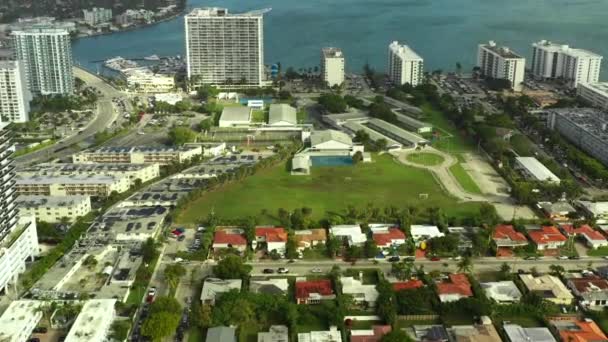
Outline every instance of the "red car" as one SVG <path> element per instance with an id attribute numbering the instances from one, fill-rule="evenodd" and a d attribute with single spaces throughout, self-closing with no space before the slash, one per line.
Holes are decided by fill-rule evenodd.
<path id="1" fill-rule="evenodd" d="M 432 256 L 430 260 L 433 261 L 438 261 L 442 260 L 438 257 L 434 256 L 433 258 Z"/>
<path id="2" fill-rule="evenodd" d="M 155 287 L 151 287 L 148 292 L 147 295 L 146 300 L 148 303 L 152 303 L 154 301 L 156 293 L 156 289 Z"/>

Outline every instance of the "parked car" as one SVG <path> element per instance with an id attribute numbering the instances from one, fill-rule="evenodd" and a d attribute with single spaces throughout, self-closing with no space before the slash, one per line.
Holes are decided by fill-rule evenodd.
<path id="1" fill-rule="evenodd" d="M 33 329 L 33 333 L 42 334 L 48 333 L 46 332 L 48 331 L 47 327 L 37 327 Z"/>
<path id="2" fill-rule="evenodd" d="M 273 274 L 274 272 L 274 270 L 272 269 L 267 269 L 269 268 L 263 270 L 264 275 L 265 274 Z"/>
<path id="3" fill-rule="evenodd" d="M 289 269 L 281 267 L 282 268 L 280 268 L 276 271 L 281 274 L 284 274 L 289 273 Z"/>
<path id="4" fill-rule="evenodd" d="M 393 256 L 389 258 L 388 261 L 391 262 L 396 262 L 400 261 L 400 260 L 399 256 Z"/>
<path id="5" fill-rule="evenodd" d="M 319 267 L 311 269 L 311 273 L 322 273 L 322 272 L 321 268 L 317 268 Z"/>
<path id="6" fill-rule="evenodd" d="M 155 297 L 157 292 L 155 287 L 151 287 L 148 292 L 147 296 L 146 301 L 150 303 L 154 301 Z"/>
<path id="7" fill-rule="evenodd" d="M 439 257 L 435 256 L 433 258 L 432 256 L 430 260 L 433 261 L 440 261 L 441 259 Z"/>

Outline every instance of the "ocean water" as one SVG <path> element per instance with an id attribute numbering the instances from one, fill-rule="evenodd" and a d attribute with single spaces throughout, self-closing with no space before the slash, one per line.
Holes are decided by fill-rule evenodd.
<path id="1" fill-rule="evenodd" d="M 309 68 L 319 64 L 320 48 L 324 46 L 336 46 L 342 48 L 346 57 L 346 70 L 359 73 L 366 61 L 379 70 L 385 69 L 388 44 L 394 40 L 405 42 L 418 52 L 425 60 L 425 69 L 429 71 L 435 69 L 454 70 L 457 61 L 467 70 L 475 64 L 477 44 L 491 40 L 508 46 L 527 57 L 531 56 L 531 43 L 543 39 L 566 43 L 579 48 L 585 48 L 608 57 L 608 0 L 324 0 L 190 0 L 188 7 L 217 6 L 227 7 L 232 13 L 254 9 L 273 8 L 265 17 L 265 64 L 280 62 L 285 66 Z M 155 54 L 162 56 L 184 54 L 184 25 L 182 17 L 153 26 L 110 35 L 80 39 L 74 43 L 74 56 L 78 63 L 94 72 L 98 64 L 91 62 L 119 56 L 134 58 Z M 608 65 L 602 71 L 602 78 L 608 81 Z"/>

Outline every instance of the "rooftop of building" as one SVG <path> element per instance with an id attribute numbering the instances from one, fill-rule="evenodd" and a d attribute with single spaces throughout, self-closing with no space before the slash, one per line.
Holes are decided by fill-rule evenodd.
<path id="1" fill-rule="evenodd" d="M 216 244 L 228 244 L 234 246 L 240 246 L 247 245 L 247 241 L 244 235 L 240 233 L 235 233 L 223 230 L 215 231 L 213 243 Z"/>
<path id="2" fill-rule="evenodd" d="M 538 205 L 541 208 L 547 213 L 553 215 L 566 213 L 576 212 L 576 209 L 566 201 L 558 201 L 554 202 L 539 202 Z"/>
<path id="3" fill-rule="evenodd" d="M 604 96 L 608 97 L 608 82 L 599 82 L 595 83 L 583 83 L 579 84 L 579 87 L 587 88 L 599 93 L 603 96 Z"/>
<path id="4" fill-rule="evenodd" d="M 444 233 L 440 232 L 438 227 L 433 225 L 411 225 L 410 230 L 412 237 L 416 238 L 422 236 L 438 237 L 446 235 Z"/>
<path id="5" fill-rule="evenodd" d="M 608 338 L 594 321 L 590 319 L 579 320 L 574 319 L 570 320 L 554 320 L 550 322 L 558 331 L 562 341 L 575 342 L 588 342 L 607 341 Z"/>
<path id="6" fill-rule="evenodd" d="M 45 302 L 33 300 L 17 300 L 11 302 L 9 306 L 0 317 L 0 341 L 17 341 L 17 336 L 23 333 L 29 323 L 25 318 L 33 317 L 38 312 L 38 308 Z"/>
<path id="7" fill-rule="evenodd" d="M 410 290 L 419 288 L 424 286 L 424 284 L 421 280 L 415 279 L 414 280 L 410 280 L 401 282 L 392 283 L 393 290 L 395 291 Z"/>
<path id="8" fill-rule="evenodd" d="M 515 228 L 511 225 L 499 225 L 495 227 L 493 235 L 493 240 L 509 240 L 514 242 L 527 243 L 528 241 L 525 235 L 515 230 Z"/>
<path id="9" fill-rule="evenodd" d="M 346 134 L 342 132 L 335 130 L 331 130 L 312 131 L 310 138 L 312 147 L 313 146 L 324 143 L 330 141 L 336 141 L 348 145 L 352 145 L 353 143 L 351 138 Z"/>
<path id="10" fill-rule="evenodd" d="M 538 41 L 540 42 L 533 43 L 533 46 L 543 48 L 551 51 L 552 52 L 560 52 L 574 57 L 591 58 L 601 58 L 602 56 L 600 55 L 585 49 L 573 48 L 566 44 L 556 43 L 550 41 L 544 40 Z"/>
<path id="11" fill-rule="evenodd" d="M 97 339 L 92 336 L 104 336 L 106 332 L 99 329 L 103 321 L 111 320 L 112 316 L 110 313 L 114 312 L 114 306 L 117 300 L 115 299 L 92 299 L 87 301 L 86 301 L 71 328 L 66 338 L 66 341 L 71 342 L 77 342 L 79 341 L 86 342 Z"/>
<path id="12" fill-rule="evenodd" d="M 201 294 L 200 301 L 215 300 L 217 294 L 227 292 L 231 290 L 236 290 L 240 291 L 242 286 L 242 279 L 226 279 L 208 278 L 204 281 L 203 288 Z"/>
<path id="13" fill-rule="evenodd" d="M 568 234 L 581 235 L 585 235 L 589 240 L 602 241 L 607 241 L 606 237 L 600 232 L 594 229 L 588 225 L 585 224 L 581 226 L 576 228 L 571 225 L 561 225 L 560 227 Z"/>
<path id="14" fill-rule="evenodd" d="M 152 168 L 155 166 L 151 164 L 135 163 L 114 163 L 92 164 L 59 163 L 41 163 L 43 164 L 32 165 L 19 168 L 17 172 L 21 174 L 26 173 L 36 173 L 41 174 L 47 172 L 71 173 L 80 172 L 119 172 L 136 171 L 148 168 Z"/>
<path id="15" fill-rule="evenodd" d="M 422 60 L 422 57 L 421 57 L 412 49 L 407 45 L 403 44 L 401 44 L 397 41 L 393 41 L 389 46 L 389 49 L 396 53 L 399 57 L 403 59 L 414 60 Z"/>
<path id="16" fill-rule="evenodd" d="M 255 237 L 264 237 L 267 242 L 287 242 L 288 235 L 284 228 L 280 227 L 255 227 Z"/>
<path id="17" fill-rule="evenodd" d="M 121 180 L 122 177 L 118 176 L 100 175 L 38 175 L 27 177 L 28 176 L 17 176 L 16 177 L 16 184 L 36 184 L 40 185 L 57 184 L 113 184 Z"/>
<path id="18" fill-rule="evenodd" d="M 608 113 L 599 109 L 589 108 L 561 108 L 557 109 L 551 109 L 547 111 L 550 113 L 554 113 L 567 120 L 592 135 L 603 141 L 608 141 Z"/>
<path id="19" fill-rule="evenodd" d="M 270 125 L 275 124 L 279 122 L 286 122 L 293 125 L 297 124 L 297 112 L 295 108 L 287 104 L 271 104 L 269 110 L 269 118 L 268 122 Z"/>
<path id="20" fill-rule="evenodd" d="M 519 301 L 522 296 L 522 294 L 516 285 L 513 281 L 499 281 L 495 282 L 484 282 L 479 284 L 489 298 L 496 300 L 497 302 L 514 301 Z"/>
<path id="21" fill-rule="evenodd" d="M 242 106 L 229 106 L 223 108 L 220 119 L 222 121 L 248 122 L 251 121 L 251 116 L 252 110 L 250 107 Z"/>
<path id="22" fill-rule="evenodd" d="M 173 146 L 138 146 L 128 147 L 110 146 L 105 147 L 101 147 L 90 150 L 85 151 L 82 153 L 132 153 L 136 152 L 145 153 L 156 153 L 179 152 L 191 151 L 193 150 L 200 149 L 200 147 L 192 146 L 181 146 L 177 147 Z"/>
<path id="23" fill-rule="evenodd" d="M 528 233 L 529 237 L 537 244 L 546 244 L 554 242 L 564 242 L 568 240 L 556 227 L 552 226 L 541 226 L 540 229 L 529 230 Z"/>
<path id="24" fill-rule="evenodd" d="M 261 293 L 273 295 L 283 295 L 287 293 L 289 288 L 289 281 L 285 278 L 280 278 L 258 279 L 252 278 L 249 283 L 250 291 L 256 293 Z"/>
<path id="25" fill-rule="evenodd" d="M 485 316 L 481 316 L 482 324 L 468 325 L 455 325 L 448 329 L 448 333 L 450 336 L 450 341 L 459 342 L 502 342 L 502 339 L 493 325 L 489 317 Z"/>
<path id="26" fill-rule="evenodd" d="M 510 342 L 555 342 L 555 339 L 548 328 L 542 327 L 537 327 L 525 328 L 519 325 L 513 324 L 504 324 L 503 328 L 508 337 Z"/>
<path id="27" fill-rule="evenodd" d="M 462 296 L 470 297 L 474 295 L 473 294 L 470 282 L 465 274 L 457 273 L 459 274 L 450 274 L 448 280 L 441 282 L 436 284 L 437 288 L 437 292 L 439 295 L 448 294 L 458 294 Z"/>
<path id="28" fill-rule="evenodd" d="M 568 283 L 580 293 L 603 292 L 608 292 L 608 280 L 598 276 L 594 275 L 587 275 L 577 278 L 569 278 Z"/>
<path id="29" fill-rule="evenodd" d="M 65 29 L 61 28 L 53 27 L 50 23 L 48 27 L 33 27 L 25 28 L 25 27 L 12 31 L 11 35 L 35 35 L 39 34 L 54 35 L 69 35 L 69 31 Z"/>
<path id="30" fill-rule="evenodd" d="M 551 298 L 570 299 L 574 298 L 573 296 L 564 284 L 558 278 L 551 275 L 543 275 L 535 277 L 533 274 L 520 274 L 519 276 L 522 281 L 528 290 L 534 292 L 541 294 L 545 298 Z"/>
<path id="31" fill-rule="evenodd" d="M 365 131 L 373 141 L 377 141 L 383 139 L 387 141 L 387 146 L 402 146 L 402 144 L 382 134 L 377 131 L 370 128 L 364 125 L 362 121 L 354 120 L 348 120 L 342 124 L 343 127 L 349 130 L 354 134 L 361 130 Z"/>
<path id="32" fill-rule="evenodd" d="M 186 18 L 199 17 L 261 17 L 266 10 L 258 10 L 241 13 L 229 13 L 229 10 L 227 8 L 215 7 L 204 7 L 202 8 L 194 8 L 191 12 L 186 15 Z"/>
<path id="33" fill-rule="evenodd" d="M 15 203 L 20 207 L 30 208 L 45 207 L 57 208 L 58 207 L 69 207 L 81 204 L 84 202 L 89 201 L 89 196 L 74 195 L 72 196 L 38 196 L 34 195 L 30 196 L 21 195 L 16 198 Z"/>
<path id="34" fill-rule="evenodd" d="M 368 120 L 367 124 L 370 128 L 374 129 L 378 129 L 382 131 L 385 131 L 403 139 L 413 144 L 428 143 L 428 140 L 417 134 L 403 129 L 397 126 L 380 119 L 373 118 Z"/>
<path id="35" fill-rule="evenodd" d="M 515 157 L 516 161 L 538 180 L 545 180 L 554 182 L 558 182 L 561 180 L 552 172 L 537 159 L 533 157 Z"/>
<path id="36" fill-rule="evenodd" d="M 327 279 L 316 279 L 318 280 L 300 281 L 296 281 L 295 286 L 295 294 L 296 298 L 306 299 L 307 298 L 314 294 L 318 294 L 324 296 L 328 296 L 334 294 L 332 285 L 331 280 Z"/>
<path id="37" fill-rule="evenodd" d="M 325 58 L 344 58 L 344 56 L 342 50 L 338 48 L 334 47 L 326 47 L 322 49 L 322 53 L 324 57 Z"/>
<path id="38" fill-rule="evenodd" d="M 389 228 L 388 230 L 381 232 L 373 232 L 373 238 L 377 245 L 378 246 L 383 246 L 390 245 L 393 241 L 398 240 L 405 240 L 407 235 L 398 228 Z"/>
<path id="39" fill-rule="evenodd" d="M 7 60 L 0 60 L 0 69 L 16 69 L 18 64 L 17 61 Z"/>
<path id="40" fill-rule="evenodd" d="M 509 48 L 505 46 L 498 46 L 494 41 L 490 41 L 486 44 L 481 44 L 481 46 L 490 51 L 491 51 L 496 54 L 503 58 L 512 59 L 523 59 L 523 57 L 515 52 Z"/>

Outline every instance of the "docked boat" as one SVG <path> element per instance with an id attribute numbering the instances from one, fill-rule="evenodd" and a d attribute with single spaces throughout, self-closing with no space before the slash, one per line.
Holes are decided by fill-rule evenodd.
<path id="1" fill-rule="evenodd" d="M 135 68 L 139 65 L 135 62 L 118 56 L 107 60 L 104 62 L 104 66 L 110 69 L 117 71 L 122 71 L 126 69 Z"/>
<path id="2" fill-rule="evenodd" d="M 160 59 L 160 57 L 158 55 L 154 54 L 146 57 L 144 57 L 144 60 L 151 61 L 159 61 Z"/>

